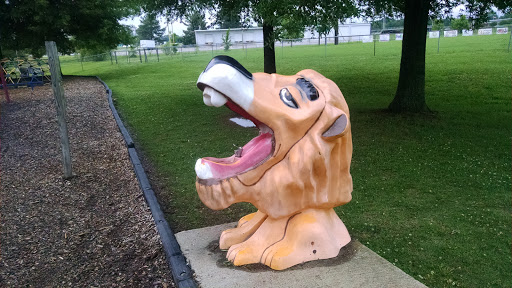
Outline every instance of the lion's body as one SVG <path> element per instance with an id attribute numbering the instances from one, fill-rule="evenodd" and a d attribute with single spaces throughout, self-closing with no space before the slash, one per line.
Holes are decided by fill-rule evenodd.
<path id="1" fill-rule="evenodd" d="M 352 141 L 348 105 L 336 84 L 313 70 L 304 70 L 292 76 L 260 73 L 253 74 L 251 79 L 254 86 L 254 98 L 246 110 L 251 116 L 265 124 L 274 132 L 273 152 L 264 161 L 253 168 L 225 179 L 198 179 L 196 187 L 201 200 L 211 209 L 223 209 L 236 202 L 250 202 L 259 210 L 256 214 L 241 219 L 237 228 L 224 231 L 220 240 L 220 248 L 229 250 L 227 257 L 237 265 L 261 262 L 275 269 L 283 269 L 305 261 L 335 257 L 341 248 L 351 240 L 344 225 L 332 208 L 349 202 L 352 197 L 352 179 L 350 173 L 350 165 L 352 153 Z M 284 105 L 280 94 L 284 89 L 294 97 L 291 108 Z M 306 96 L 304 90 L 315 89 L 313 97 Z"/>

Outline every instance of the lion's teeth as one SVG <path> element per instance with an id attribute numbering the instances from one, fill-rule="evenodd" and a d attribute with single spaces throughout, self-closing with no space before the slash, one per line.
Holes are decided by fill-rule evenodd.
<path id="1" fill-rule="evenodd" d="M 210 105 L 204 100 L 206 105 L 211 106 L 220 107 L 224 105 L 227 101 L 227 98 L 221 93 L 210 87 L 205 87 L 204 91 L 203 92 L 203 98 L 205 98 L 205 97 L 210 99 Z"/>
<path id="2" fill-rule="evenodd" d="M 204 104 L 208 106 L 212 106 L 211 99 L 212 98 L 208 95 L 203 95 L 203 100 Z"/>
<path id="3" fill-rule="evenodd" d="M 198 178 L 203 179 L 209 179 L 213 177 L 210 167 L 207 163 L 202 163 L 202 159 L 198 159 L 196 162 L 195 167 L 196 174 Z"/>

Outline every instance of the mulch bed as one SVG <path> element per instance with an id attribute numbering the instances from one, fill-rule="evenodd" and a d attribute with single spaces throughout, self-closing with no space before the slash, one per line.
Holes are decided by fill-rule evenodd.
<path id="1" fill-rule="evenodd" d="M 10 90 L 12 103 L 8 104 L 2 99 L 0 133 L 1 147 L 0 234 L 0 286 L 75 287 L 174 287 L 156 228 L 137 181 L 123 140 L 109 108 L 105 88 L 94 78 L 69 78 L 64 81 L 65 96 L 68 102 L 68 125 L 74 178 L 63 180 L 61 148 L 52 89 L 48 86 Z"/>

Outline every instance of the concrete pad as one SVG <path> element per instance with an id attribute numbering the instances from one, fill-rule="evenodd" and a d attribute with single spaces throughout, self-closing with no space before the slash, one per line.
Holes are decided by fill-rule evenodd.
<path id="1" fill-rule="evenodd" d="M 385 287 L 427 287 L 407 274 L 357 241 L 353 241 L 341 249 L 340 253 L 336 258 L 314 261 L 297 265 L 283 271 L 275 271 L 261 264 L 254 264 L 238 267 L 234 266 L 225 259 L 226 253 L 218 248 L 218 242 L 221 232 L 226 229 L 235 227 L 237 223 L 232 223 L 181 232 L 175 235 L 185 256 L 195 272 L 195 278 L 200 286 L 204 288 L 225 287 L 341 287 L 363 287 L 367 288 L 376 287 L 380 288 Z"/>

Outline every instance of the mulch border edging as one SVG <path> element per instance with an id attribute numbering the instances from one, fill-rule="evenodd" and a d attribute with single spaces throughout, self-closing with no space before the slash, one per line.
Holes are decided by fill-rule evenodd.
<path id="1" fill-rule="evenodd" d="M 159 234 L 161 239 L 166 256 L 167 261 L 172 273 L 173 279 L 177 287 L 182 288 L 189 288 L 197 287 L 193 277 L 193 272 L 181 250 L 180 246 L 164 215 L 157 200 L 155 193 L 151 187 L 147 176 L 136 151 L 133 140 L 121 119 L 112 101 L 112 91 L 105 82 L 97 76 L 98 81 L 105 87 L 108 97 L 109 105 L 119 129 L 122 134 L 126 144 L 131 161 L 145 199 L 150 209 Z"/>

